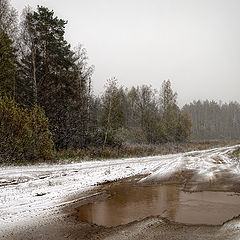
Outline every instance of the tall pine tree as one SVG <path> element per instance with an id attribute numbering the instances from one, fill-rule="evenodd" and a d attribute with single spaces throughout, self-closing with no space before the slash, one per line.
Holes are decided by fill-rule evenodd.
<path id="1" fill-rule="evenodd" d="M 65 28 L 67 22 L 54 16 L 54 12 L 44 7 L 38 6 L 36 11 L 27 10 L 25 14 L 25 18 L 22 24 L 23 48 L 23 53 L 21 61 L 22 67 L 22 89 L 20 98 L 24 100 L 24 104 L 29 105 L 33 103 L 38 103 L 43 107 L 50 122 L 52 131 L 54 135 L 55 145 L 58 149 L 84 145 L 85 137 L 86 133 L 82 132 L 88 130 L 81 125 L 88 122 L 80 122 L 83 114 L 89 114 L 84 107 L 84 112 L 82 106 L 89 100 L 83 99 L 83 95 L 87 98 L 89 97 L 88 90 L 90 86 L 89 83 L 91 76 L 91 72 L 88 68 L 83 66 L 85 62 L 85 56 L 77 54 L 71 50 L 70 46 L 64 38 Z"/>
<path id="2" fill-rule="evenodd" d="M 16 95 L 15 94 L 15 89 L 16 69 L 16 57 L 15 53 L 16 51 L 14 47 L 13 46 L 13 42 L 9 37 L 7 33 L 6 33 L 2 30 L 0 30 L 0 94 L 4 95 L 5 94 L 12 96 Z"/>
<path id="3" fill-rule="evenodd" d="M 0 94 L 5 94 L 13 96 L 15 95 L 15 88 L 17 65 L 16 49 L 14 45 L 13 38 L 14 40 L 14 34 L 16 34 L 16 28 L 17 22 L 16 18 L 17 14 L 15 9 L 11 8 L 8 0 L 0 0 Z"/>

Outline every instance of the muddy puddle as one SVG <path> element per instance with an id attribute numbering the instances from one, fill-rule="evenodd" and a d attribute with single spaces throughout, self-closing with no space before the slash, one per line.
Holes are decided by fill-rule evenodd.
<path id="1" fill-rule="evenodd" d="M 160 216 L 174 222 L 188 224 L 196 224 L 219 225 L 239 215 L 240 215 L 240 196 L 237 194 L 229 192 L 214 192 L 210 191 L 189 193 L 181 191 L 180 187 L 175 185 L 142 186 L 126 183 L 119 184 L 115 184 L 106 189 L 107 192 L 111 197 L 102 201 L 91 203 L 77 208 L 77 219 L 80 221 L 92 223 L 103 226 L 109 227 L 121 225 L 125 224 L 151 216 Z"/>

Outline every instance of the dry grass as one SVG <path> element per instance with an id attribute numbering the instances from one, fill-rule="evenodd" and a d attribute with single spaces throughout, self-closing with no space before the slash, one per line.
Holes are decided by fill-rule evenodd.
<path id="1" fill-rule="evenodd" d="M 220 147 L 229 145 L 233 145 L 239 143 L 235 141 L 212 140 L 210 141 L 194 141 L 183 143 L 169 143 L 158 145 L 156 145 L 124 144 L 120 147 L 109 147 L 101 148 L 91 147 L 82 149 L 74 150 L 65 150 L 59 151 L 56 155 L 58 160 L 69 159 L 69 161 L 75 160 L 76 161 L 85 161 L 92 160 L 121 158 L 138 157 L 142 157 L 154 155 L 160 155 L 177 153 L 182 152 L 186 152 L 196 150 L 202 150 L 211 148 L 216 147 Z"/>
<path id="2" fill-rule="evenodd" d="M 182 143 L 168 143 L 156 145 L 132 144 L 124 144 L 120 147 L 106 147 L 104 148 L 90 147 L 82 149 L 74 149 L 62 150 L 55 153 L 55 157 L 46 163 L 53 164 L 63 164 L 72 162 L 87 161 L 99 160 L 110 159 L 129 158 L 134 157 L 142 157 L 158 155 L 172 154 L 176 153 L 192 151 L 197 150 L 202 150 L 216 147 L 220 147 L 234 145 L 239 144 L 240 142 L 231 140 L 227 141 L 221 140 L 213 140 L 209 141 L 194 141 Z M 39 160 L 37 161 L 15 161 L 12 163 L 7 164 L 9 165 L 31 165 L 45 163 L 47 162 L 44 160 Z M 232 157 L 240 159 L 240 147 L 239 150 L 233 153 Z"/>

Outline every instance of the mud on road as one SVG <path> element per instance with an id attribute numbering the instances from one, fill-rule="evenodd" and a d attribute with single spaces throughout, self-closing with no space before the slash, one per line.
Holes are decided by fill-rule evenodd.
<path id="1" fill-rule="evenodd" d="M 71 239 L 69 240 L 78 239 L 91 239 L 95 240 L 100 239 L 113 240 L 121 240 L 128 239 L 137 240 L 143 239 L 180 240 L 191 239 L 196 240 L 201 239 L 208 240 L 212 239 L 225 240 L 227 239 L 232 240 L 240 239 L 240 218 L 236 217 L 228 220 L 222 224 L 218 225 L 194 224 L 183 224 L 168 220 L 168 218 L 161 216 L 149 216 L 139 220 L 131 221 L 125 224 L 112 227 L 97 225 L 93 223 L 84 221 L 79 216 L 79 212 L 83 206 L 91 206 L 92 204 L 101 203 L 112 199 L 114 194 L 108 189 L 114 189 L 118 186 L 122 186 L 126 183 L 132 187 L 139 187 L 139 186 L 148 188 L 156 185 L 153 184 L 150 186 L 143 181 L 138 182 L 144 177 L 142 176 L 136 176 L 138 177 L 129 178 L 114 182 L 100 185 L 89 192 L 71 196 L 66 200 L 66 204 L 60 208 L 51 216 L 42 221 L 25 226 L 18 229 L 14 229 L 1 239 L 11 240 L 30 239 L 47 239 L 51 240 L 60 239 Z M 180 188 L 180 187 L 184 188 L 184 184 L 180 182 L 176 185 L 176 180 L 172 176 L 170 181 L 164 182 L 163 186 L 167 186 Z M 216 209 L 221 212 L 223 209 Z M 237 193 L 236 197 L 240 198 Z M 115 215 L 113 211 L 111 215 Z M 209 214 L 211 218 L 211 211 Z M 205 188 L 207 188 L 207 183 Z M 215 193 L 211 191 L 210 193 Z"/>

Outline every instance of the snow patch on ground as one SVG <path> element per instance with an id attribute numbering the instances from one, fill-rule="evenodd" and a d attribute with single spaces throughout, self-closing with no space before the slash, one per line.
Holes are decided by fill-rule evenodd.
<path id="1" fill-rule="evenodd" d="M 240 179 L 240 166 L 238 162 L 233 160 L 228 157 L 229 153 L 239 146 L 219 148 L 201 151 L 150 157 L 100 161 L 75 163 L 64 165 L 44 165 L 32 166 L 10 167 L 2 167 L 0 174 L 0 230 L 7 226 L 13 226 L 18 223 L 30 219 L 34 220 L 38 217 L 45 216 L 52 211 L 51 209 L 56 208 L 65 202 L 69 196 L 88 190 L 97 184 L 108 181 L 112 181 L 141 174 L 150 174 L 144 180 L 158 180 L 182 170 L 192 170 L 197 171 L 199 177 L 208 181 L 212 181 L 220 172 L 230 172 Z"/>

